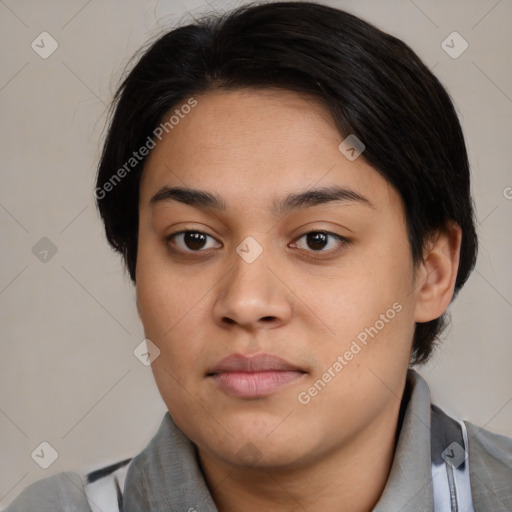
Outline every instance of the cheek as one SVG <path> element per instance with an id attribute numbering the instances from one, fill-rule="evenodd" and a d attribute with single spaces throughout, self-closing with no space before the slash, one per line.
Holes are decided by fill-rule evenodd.
<path id="1" fill-rule="evenodd" d="M 414 296 L 412 288 L 413 267 L 409 247 L 405 238 L 405 243 L 398 239 L 395 244 L 387 244 L 382 241 L 358 253 L 358 257 L 346 261 L 346 265 L 322 279 L 308 279 L 303 288 L 304 303 L 308 304 L 321 321 L 318 325 L 327 326 L 319 336 L 314 349 L 321 363 L 315 378 L 319 378 L 334 365 L 339 355 L 343 357 L 343 370 L 335 375 L 345 376 L 336 380 L 341 387 L 337 392 L 343 394 L 343 389 L 365 388 L 375 377 L 370 370 L 379 374 L 394 388 L 399 389 L 402 382 L 394 377 L 401 376 L 408 365 L 414 330 Z M 330 391 L 335 394 L 338 386 L 334 384 Z M 326 393 L 322 400 L 329 397 Z M 362 385 L 361 379 L 367 383 Z"/>
<path id="2" fill-rule="evenodd" d="M 190 399 L 196 392 L 196 382 L 202 377 L 198 370 L 204 368 L 204 352 L 199 345 L 197 331 L 200 321 L 202 303 L 199 299 L 203 295 L 193 288 L 180 283 L 157 271 L 155 267 L 150 271 L 148 266 L 140 272 L 137 282 L 137 298 L 139 305 L 140 315 L 144 328 L 145 337 L 151 340 L 160 350 L 159 356 L 152 362 L 151 367 L 153 375 L 161 396 L 176 422 L 180 425 L 190 418 L 201 418 L 201 409 L 196 407 L 198 401 Z"/>
<path id="3" fill-rule="evenodd" d="M 302 283 L 300 296 L 304 303 L 309 306 L 324 326 L 331 337 L 347 339 L 353 337 L 366 327 L 371 327 L 384 313 L 389 312 L 385 319 L 408 316 L 405 314 L 395 315 L 397 307 L 408 312 L 408 304 L 413 300 L 412 287 L 412 270 L 407 257 L 401 258 L 395 254 L 387 254 L 382 250 L 356 259 L 334 273 L 322 276 L 310 275 Z M 395 302 L 400 304 L 393 309 Z"/>
<path id="4" fill-rule="evenodd" d="M 146 338 L 150 339 L 160 350 L 160 355 L 152 365 L 156 380 L 167 380 L 166 388 L 173 385 L 171 374 L 184 384 L 197 377 L 196 370 L 203 367 L 202 362 L 206 352 L 201 344 L 201 330 L 210 321 L 211 297 L 209 293 L 212 287 L 205 275 L 200 278 L 188 276 L 174 269 L 170 269 L 168 263 L 157 256 L 157 251 L 142 251 L 137 263 L 138 267 L 136 291 L 140 317 L 143 325 Z"/>
<path id="5" fill-rule="evenodd" d="M 141 319 L 148 337 L 153 336 L 156 341 L 166 337 L 183 316 L 197 304 L 202 292 L 194 284 L 194 280 L 190 281 L 184 278 L 182 273 L 171 267 L 161 244 L 152 236 L 140 234 L 137 258 L 136 281 L 136 288 L 137 300 Z"/>
<path id="6" fill-rule="evenodd" d="M 194 348 L 193 336 L 201 322 L 200 317 L 204 307 L 203 303 L 200 299 L 202 295 L 200 291 L 170 279 L 165 276 L 153 277 L 154 276 L 137 280 L 137 299 L 139 306 L 141 320 L 143 324 L 146 337 L 152 340 L 161 350 L 171 354 L 173 361 L 175 354 L 181 358 L 185 352 L 181 349 L 186 343 L 188 352 Z M 180 290 L 178 294 L 176 290 Z"/>

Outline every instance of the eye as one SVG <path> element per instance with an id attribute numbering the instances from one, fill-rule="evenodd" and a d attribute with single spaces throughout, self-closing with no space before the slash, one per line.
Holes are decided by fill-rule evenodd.
<path id="1" fill-rule="evenodd" d="M 300 236 L 292 245 L 308 251 L 309 252 L 336 253 L 351 241 L 340 235 L 325 231 L 311 231 Z M 216 247 L 214 238 L 206 233 L 200 231 L 184 230 L 168 235 L 165 239 L 166 243 L 171 244 L 177 247 L 179 252 L 191 253 L 198 252 L 204 252 L 209 249 Z M 217 247 L 223 245 L 217 242 Z M 299 242 L 304 239 L 303 243 Z"/>
<path id="2" fill-rule="evenodd" d="M 311 231 L 300 236 L 294 244 L 300 248 L 311 249 L 311 252 L 335 253 L 342 249 L 346 245 L 350 242 L 350 240 L 340 235 L 325 231 Z M 304 238 L 306 244 L 298 242 Z"/>
<path id="3" fill-rule="evenodd" d="M 212 248 L 212 246 L 208 246 L 208 239 L 215 240 L 215 239 L 206 233 L 199 231 L 185 230 L 168 235 L 165 239 L 166 242 L 177 246 L 180 252 L 200 252 L 203 250 Z"/>

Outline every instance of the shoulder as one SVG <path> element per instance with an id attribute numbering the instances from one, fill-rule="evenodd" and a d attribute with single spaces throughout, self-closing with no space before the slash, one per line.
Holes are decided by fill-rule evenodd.
<path id="1" fill-rule="evenodd" d="M 478 500 L 497 499 L 502 508 L 495 510 L 512 510 L 512 438 L 491 432 L 475 425 L 468 421 L 464 421 L 467 430 L 469 449 L 471 480 L 474 494 Z"/>
<path id="2" fill-rule="evenodd" d="M 496 478 L 504 477 L 510 488 L 512 488 L 512 438 L 491 432 L 468 421 L 464 421 L 467 430 L 470 455 L 474 465 L 475 470 L 481 472 L 481 479 L 487 475 L 491 475 Z"/>
<path id="3" fill-rule="evenodd" d="M 507 476 L 508 482 L 512 487 L 512 438 L 491 432 L 468 421 L 464 421 L 467 430 L 469 447 L 470 454 L 476 471 L 477 469 L 486 474 L 493 474 Z"/>
<path id="4" fill-rule="evenodd" d="M 82 475 L 75 472 L 62 472 L 37 481 L 27 486 L 10 504 L 3 512 L 54 512 L 63 511 L 84 512 L 118 512 L 122 505 L 122 492 L 127 470 L 132 459 L 129 458 Z"/>
<path id="5" fill-rule="evenodd" d="M 468 421 L 457 420 L 449 416 L 438 407 L 431 403 L 431 452 L 433 477 L 440 471 L 448 478 L 448 486 L 441 480 L 433 478 L 434 490 L 434 498 L 441 500 L 461 500 L 460 510 L 469 510 L 468 503 L 472 501 L 476 512 L 486 511 L 501 512 L 512 512 L 512 438 L 491 432 Z"/>
<path id="6" fill-rule="evenodd" d="M 491 458 L 496 461 L 505 468 L 512 469 L 512 438 L 504 435 L 497 434 L 476 425 L 468 421 L 464 421 L 467 429 L 469 442 L 475 452 L 480 456 L 484 455 Z"/>
<path id="7" fill-rule="evenodd" d="M 56 512 L 60 510 L 72 510 L 78 512 L 91 512 L 84 492 L 83 481 L 81 477 L 78 473 L 68 472 L 63 472 L 34 482 L 26 487 L 10 504 L 3 512 Z"/>

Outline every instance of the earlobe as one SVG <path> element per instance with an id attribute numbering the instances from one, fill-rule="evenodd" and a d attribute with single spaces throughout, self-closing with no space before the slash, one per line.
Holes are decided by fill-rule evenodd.
<path id="1" fill-rule="evenodd" d="M 459 263 L 461 236 L 461 228 L 454 222 L 449 222 L 445 229 L 440 230 L 426 248 L 424 258 L 417 273 L 417 278 L 415 322 L 428 322 L 441 316 L 447 309 L 453 296 Z"/>

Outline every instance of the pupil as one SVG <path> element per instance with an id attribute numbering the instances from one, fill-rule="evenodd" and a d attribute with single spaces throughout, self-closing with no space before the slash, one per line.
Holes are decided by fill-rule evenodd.
<path id="1" fill-rule="evenodd" d="M 327 236 L 323 233 L 314 233 L 312 234 L 308 234 L 308 246 L 313 249 L 321 249 L 326 246 L 325 245 Z"/>
<path id="2" fill-rule="evenodd" d="M 185 233 L 185 242 L 188 248 L 191 249 L 200 249 L 204 245 L 205 239 L 205 235 L 202 233 Z"/>

